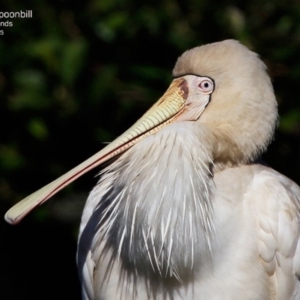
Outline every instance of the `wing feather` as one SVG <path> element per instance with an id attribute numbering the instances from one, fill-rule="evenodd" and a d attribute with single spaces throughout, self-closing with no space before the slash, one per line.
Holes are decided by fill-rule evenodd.
<path id="1" fill-rule="evenodd" d="M 258 222 L 259 234 L 259 253 L 262 265 L 269 276 L 272 288 L 278 299 L 295 299 L 296 295 L 299 297 L 299 281 L 298 281 L 300 266 L 300 246 L 300 188 L 290 180 L 282 175 L 272 170 L 260 172 L 260 174 L 254 179 L 253 186 L 259 196 Z"/>

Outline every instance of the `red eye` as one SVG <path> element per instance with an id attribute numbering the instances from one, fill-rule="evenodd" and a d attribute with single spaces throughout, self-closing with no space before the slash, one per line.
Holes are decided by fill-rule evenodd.
<path id="1" fill-rule="evenodd" d="M 198 86 L 199 86 L 199 87 L 203 93 L 211 93 L 213 91 L 214 85 L 212 81 L 208 79 L 205 79 L 201 81 Z"/>

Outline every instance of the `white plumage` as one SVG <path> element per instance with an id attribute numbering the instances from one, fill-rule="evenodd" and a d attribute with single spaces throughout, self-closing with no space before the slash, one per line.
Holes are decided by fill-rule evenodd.
<path id="1" fill-rule="evenodd" d="M 90 169 L 110 159 L 108 166 L 103 170 L 99 181 L 90 194 L 83 213 L 78 244 L 78 267 L 83 289 L 83 299 L 96 300 L 114 299 L 165 300 L 193 299 L 232 300 L 248 299 L 263 300 L 285 300 L 300 299 L 299 283 L 300 269 L 299 223 L 300 219 L 300 188 L 289 179 L 269 168 L 255 162 L 271 141 L 277 119 L 277 106 L 272 86 L 264 65 L 255 53 L 235 41 L 229 40 L 195 48 L 184 53 L 178 60 L 173 71 L 174 80 L 166 93 L 136 124 L 104 149 L 82 164 L 27 198 L 18 206 L 9 211 L 6 217 L 9 222 L 17 222 L 34 207 L 49 198 L 59 190 Z"/>

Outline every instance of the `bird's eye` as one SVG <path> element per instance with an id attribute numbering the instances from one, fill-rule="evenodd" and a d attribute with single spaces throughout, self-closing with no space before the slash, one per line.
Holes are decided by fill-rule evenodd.
<path id="1" fill-rule="evenodd" d="M 199 87 L 203 93 L 207 93 L 208 94 L 212 92 L 214 87 L 214 85 L 212 81 L 208 79 L 205 79 L 201 81 L 198 86 L 199 86 Z"/>

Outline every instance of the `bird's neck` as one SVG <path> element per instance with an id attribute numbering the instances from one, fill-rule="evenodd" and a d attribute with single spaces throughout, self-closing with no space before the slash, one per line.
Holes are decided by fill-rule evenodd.
<path id="1" fill-rule="evenodd" d="M 256 161 L 259 156 L 264 152 L 272 140 L 274 129 L 275 127 L 276 113 L 271 116 L 267 116 L 263 122 L 253 121 L 250 123 L 250 121 L 244 123 L 242 122 L 213 122 L 208 118 L 201 119 L 202 123 L 198 122 L 197 126 L 199 127 L 209 141 L 212 148 L 211 152 L 214 163 L 214 172 L 217 172 L 226 168 L 243 164 L 247 164 Z M 248 124 L 252 125 L 250 129 Z M 241 116 L 239 116 L 238 120 L 240 120 Z M 218 120 L 217 116 L 214 117 Z"/>
<path id="2" fill-rule="evenodd" d="M 142 273 L 158 275 L 163 278 L 176 277 L 179 281 L 201 266 L 201 260 L 208 258 L 210 250 L 210 240 L 213 234 L 213 209 L 212 196 L 213 192 L 212 175 L 213 164 L 212 157 L 212 148 L 208 147 L 207 135 L 204 130 L 202 137 L 196 134 L 192 122 L 169 125 L 155 135 L 148 137 L 126 152 L 106 169 L 108 176 L 103 176 L 99 186 L 111 186 L 101 201 L 99 209 L 103 209 L 101 227 L 107 246 L 113 249 L 114 255 L 120 258 L 124 264 L 124 268 L 133 269 Z"/>

